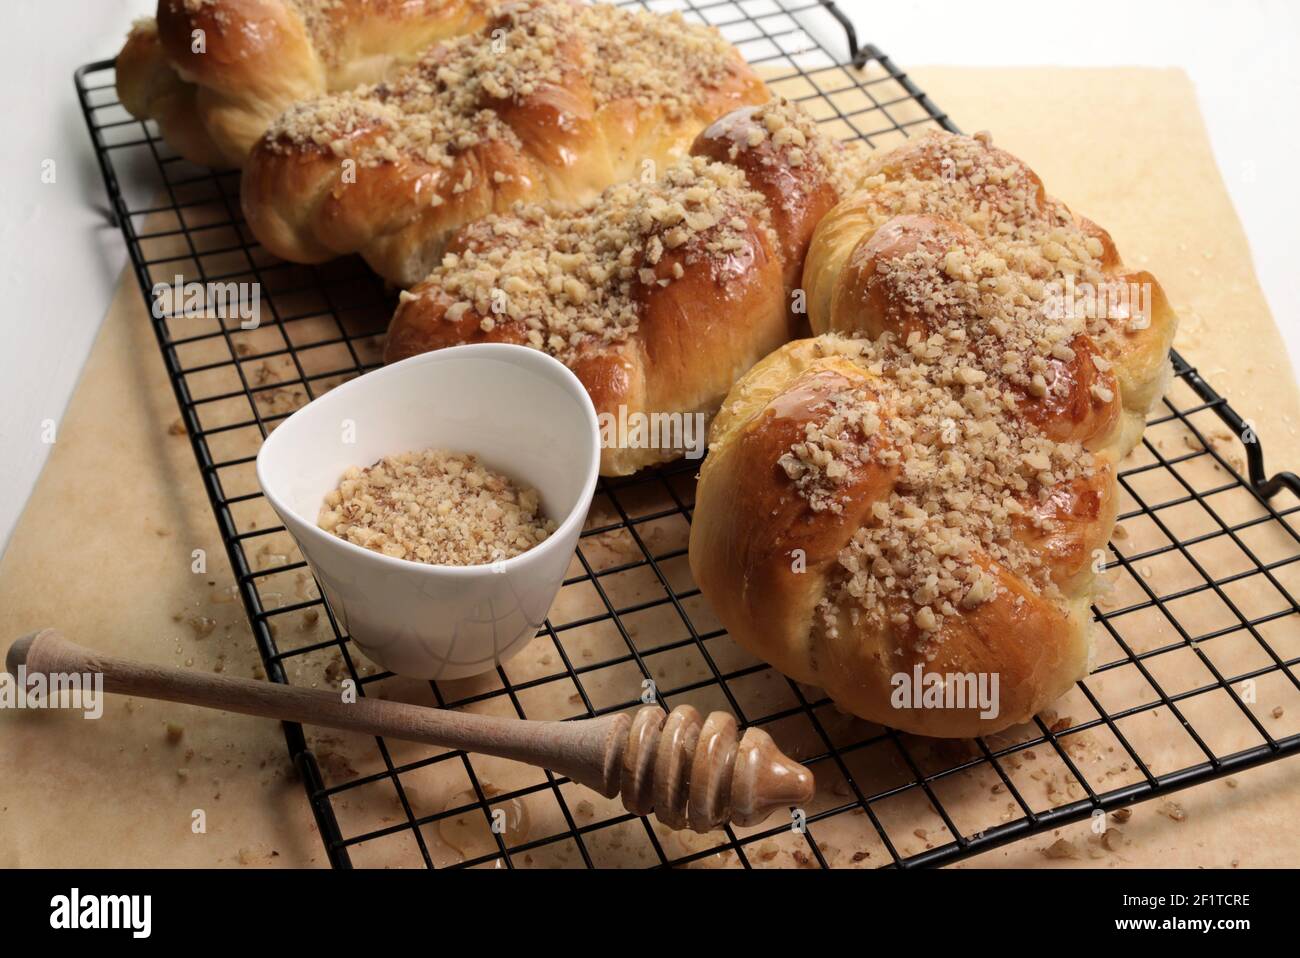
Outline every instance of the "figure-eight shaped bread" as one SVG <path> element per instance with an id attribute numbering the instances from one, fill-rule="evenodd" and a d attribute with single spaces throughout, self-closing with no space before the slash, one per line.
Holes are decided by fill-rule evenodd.
<path id="1" fill-rule="evenodd" d="M 793 335 L 790 296 L 816 223 L 838 201 L 841 146 L 818 133 L 812 120 L 791 104 L 774 101 L 732 112 L 707 128 L 692 146 L 692 156 L 668 168 L 658 181 L 618 184 L 586 207 L 567 212 L 528 208 L 471 225 L 457 234 L 442 264 L 422 283 L 404 295 L 389 330 L 385 356 L 390 362 L 436 348 L 475 342 L 512 342 L 544 350 L 569 365 L 591 394 L 605 432 L 601 472 L 617 476 L 703 448 L 706 423 L 738 376 Z"/>
<path id="2" fill-rule="evenodd" d="M 821 222 L 805 262 L 804 281 L 815 339 L 791 343 L 764 360 L 736 385 L 714 423 L 691 530 L 690 559 L 695 578 L 733 638 L 789 676 L 823 688 L 841 708 L 875 722 L 930 736 L 972 736 L 1028 720 L 1088 671 L 1092 592 L 1116 511 L 1116 466 L 1139 439 L 1146 413 L 1163 393 L 1176 318 L 1153 276 L 1124 269 L 1108 234 L 1046 195 L 1036 174 L 986 139 L 933 134 L 871 161 L 860 189 Z M 979 704 L 980 683 L 996 700 Z"/>
<path id="3" fill-rule="evenodd" d="M 241 200 L 252 231 L 270 251 L 290 261 L 312 263 L 359 252 L 380 275 L 405 288 L 419 281 L 439 262 L 453 230 L 491 213 L 506 213 L 518 201 L 588 202 L 609 185 L 638 176 L 654 179 L 656 169 L 687 150 L 692 139 L 713 119 L 738 106 L 767 101 L 766 87 L 714 29 L 687 23 L 679 16 L 632 12 L 601 3 L 588 6 L 554 0 L 505 8 L 484 32 L 442 43 L 386 84 L 299 104 L 279 119 L 255 149 L 244 169 Z"/>
<path id="4" fill-rule="evenodd" d="M 425 48 L 439 40 L 481 29 L 487 19 L 484 9 L 489 0 L 158 0 L 156 17 L 137 21 L 116 61 L 116 83 L 121 102 L 135 118 L 156 120 L 163 138 L 187 160 L 206 166 L 239 167 L 273 120 L 296 101 L 379 81 L 400 65 L 414 61 Z"/>

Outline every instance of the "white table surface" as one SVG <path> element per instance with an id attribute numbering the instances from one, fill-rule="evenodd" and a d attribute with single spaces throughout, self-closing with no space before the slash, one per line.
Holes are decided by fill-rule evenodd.
<path id="1" fill-rule="evenodd" d="M 876 43 L 899 64 L 1180 66 L 1194 82 L 1217 158 L 1248 235 L 1265 293 L 1286 339 L 1293 366 L 1300 367 L 1300 270 L 1296 270 L 1293 239 L 1300 214 L 1295 159 L 1300 153 L 1295 115 L 1300 82 L 1296 37 L 1300 37 L 1300 4 L 1292 0 L 1091 0 L 1086 4 L 1039 0 L 839 0 L 863 39 Z M 0 101 L 11 132 L 0 158 L 0 298 L 6 313 L 0 324 L 0 546 L 5 545 L 50 449 L 42 440 L 43 423 L 61 418 L 127 257 L 120 236 L 102 216 L 103 188 L 75 97 L 71 73 L 82 63 L 115 55 L 133 18 L 153 11 L 155 0 L 5 0 L 6 25 L 0 43 Z M 54 162 L 55 182 L 41 181 L 49 160 Z M 818 37 L 838 45 L 839 37 Z"/>

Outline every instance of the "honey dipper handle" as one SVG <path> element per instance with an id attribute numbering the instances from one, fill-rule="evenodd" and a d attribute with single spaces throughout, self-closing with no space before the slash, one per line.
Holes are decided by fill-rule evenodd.
<path id="1" fill-rule="evenodd" d="M 102 674 L 104 691 L 181 703 L 244 714 L 414 741 L 495 756 L 549 769 L 612 798 L 619 793 L 623 749 L 631 719 L 618 713 L 576 722 L 529 721 L 471 714 L 358 696 L 352 703 L 335 693 L 145 663 L 93 651 L 67 640 L 56 629 L 46 629 L 15 640 L 6 657 L 6 669 L 14 676 L 23 665 L 27 674 Z"/>

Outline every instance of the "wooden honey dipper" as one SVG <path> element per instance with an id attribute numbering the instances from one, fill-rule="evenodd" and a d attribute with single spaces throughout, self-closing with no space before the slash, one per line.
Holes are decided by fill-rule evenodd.
<path id="1" fill-rule="evenodd" d="M 56 629 L 45 629 L 17 639 L 7 652 L 6 667 L 11 675 L 49 675 L 102 674 L 104 691 L 414 741 L 505 758 L 551 770 L 611 798 L 621 794 L 624 806 L 635 815 L 655 814 L 667 827 L 705 832 L 730 822 L 744 827 L 761 822 L 779 808 L 809 804 L 815 791 L 812 773 L 783 754 L 766 732 L 752 727 L 741 736 L 733 716 L 716 711 L 703 720 L 695 708 L 682 704 L 666 715 L 659 706 L 645 706 L 632 715 L 617 713 L 579 721 L 535 721 L 478 715 L 363 697 L 348 703 L 335 693 L 149 664 L 97 652 L 67 640 Z"/>

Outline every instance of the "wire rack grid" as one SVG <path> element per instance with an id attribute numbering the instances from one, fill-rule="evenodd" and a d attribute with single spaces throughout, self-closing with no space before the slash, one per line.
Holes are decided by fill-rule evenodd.
<path id="1" fill-rule="evenodd" d="M 171 153 L 153 126 L 131 119 L 116 101 L 111 60 L 80 68 L 76 85 L 112 207 L 147 302 L 158 282 L 257 283 L 263 324 L 251 331 L 228 319 L 154 318 L 157 338 L 269 680 L 286 683 L 355 682 L 363 694 L 523 718 L 581 718 L 639 706 L 644 680 L 652 680 L 660 704 L 730 709 L 746 724 L 760 725 L 817 774 L 818 796 L 800 828 L 785 819 L 701 836 L 671 832 L 553 774 L 461 752 L 283 726 L 331 864 L 497 867 L 559 866 L 908 867 L 954 861 L 1036 833 L 1288 755 L 1300 749 L 1300 533 L 1300 480 L 1290 473 L 1266 476 L 1260 437 L 1176 354 L 1174 384 L 1119 478 L 1123 503 L 1106 575 L 1111 585 L 1094 610 L 1101 629 L 1095 670 L 1048 714 L 988 739 L 952 742 L 916 738 L 842 714 L 819 690 L 791 682 L 732 644 L 692 582 L 685 555 L 696 466 L 690 462 L 601 483 L 570 572 L 538 639 L 490 675 L 464 681 L 418 683 L 379 671 L 348 642 L 288 536 L 262 498 L 252 470 L 257 447 L 275 425 L 315 396 L 376 366 L 394 296 L 356 259 L 310 268 L 279 262 L 259 248 L 240 216 L 237 174 L 196 168 Z M 650 0 L 638 5 L 717 25 L 779 92 L 802 103 L 835 135 L 887 149 L 921 129 L 957 127 L 882 52 L 858 39 L 834 4 L 815 0 Z M 836 56 L 813 36 L 844 36 L 847 56 Z M 1089 857 L 1116 852 L 1110 837 L 1093 838 Z"/>

